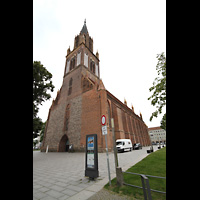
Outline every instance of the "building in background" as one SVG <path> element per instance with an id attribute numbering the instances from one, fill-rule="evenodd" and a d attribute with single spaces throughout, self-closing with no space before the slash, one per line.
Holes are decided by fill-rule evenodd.
<path id="1" fill-rule="evenodd" d="M 107 90 L 100 78 L 99 53 L 93 54 L 93 40 L 89 35 L 85 20 L 79 35 L 75 36 L 73 51 L 68 48 L 67 52 L 62 85 L 60 89 L 57 93 L 56 99 L 52 103 L 49 112 L 44 134 L 43 143 L 40 151 L 45 151 L 48 144 L 48 150 L 51 151 L 61 152 L 68 151 L 69 145 L 72 144 L 75 151 L 85 151 L 86 139 L 86 135 L 91 134 L 97 134 L 98 138 L 98 151 L 101 152 L 105 151 L 105 137 L 102 133 L 101 116 L 105 114 L 106 118 L 108 147 L 109 152 L 113 150 L 113 144 L 111 122 L 111 118 L 114 118 L 115 133 L 116 139 L 131 139 L 132 143 L 141 143 L 143 147 L 151 144 L 151 143 L 148 133 L 148 128 L 142 118 L 142 114 L 139 115 L 135 114 L 133 106 L 129 108 L 126 101 L 123 103 Z"/>
<path id="2" fill-rule="evenodd" d="M 148 130 L 150 138 L 152 143 L 160 143 L 158 142 L 166 143 L 166 132 L 165 130 L 160 128 L 161 127 L 151 127 L 153 128 L 149 128 Z"/>

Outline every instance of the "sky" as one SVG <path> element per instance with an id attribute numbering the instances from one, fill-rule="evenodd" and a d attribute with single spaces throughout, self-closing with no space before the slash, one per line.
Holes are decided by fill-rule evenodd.
<path id="1" fill-rule="evenodd" d="M 142 113 L 143 120 L 149 128 L 159 126 L 163 115 L 166 111 L 166 107 L 163 108 L 163 113 L 150 122 L 149 118 L 156 109 L 147 98 L 153 93 L 148 91 L 157 76 L 156 66 L 157 62 L 156 56 L 162 52 L 166 53 L 166 0 L 105 0 L 33 0 L 33 61 L 40 61 L 53 76 L 52 81 L 55 88 L 51 95 L 51 99 L 44 102 L 40 107 L 38 115 L 44 123 L 47 120 L 49 109 L 56 95 L 62 84 L 66 58 L 68 48 L 73 49 L 74 41 L 75 36 L 79 34 L 84 24 L 86 18 L 86 24 L 89 34 L 93 39 L 93 53 L 99 52 L 100 66 L 100 76 L 106 89 L 110 92 L 123 103 L 125 98 L 130 109 L 132 104 L 136 114 Z"/>

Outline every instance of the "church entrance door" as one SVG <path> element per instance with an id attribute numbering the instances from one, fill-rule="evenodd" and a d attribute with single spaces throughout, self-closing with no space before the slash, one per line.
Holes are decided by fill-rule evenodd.
<path id="1" fill-rule="evenodd" d="M 59 145 L 58 153 L 59 152 L 68 152 L 69 146 L 69 142 L 68 138 L 66 134 L 64 134 L 61 139 Z"/>

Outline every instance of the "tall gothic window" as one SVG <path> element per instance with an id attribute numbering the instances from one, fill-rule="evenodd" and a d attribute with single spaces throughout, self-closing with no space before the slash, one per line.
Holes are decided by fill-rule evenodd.
<path id="1" fill-rule="evenodd" d="M 71 78 L 69 82 L 68 97 L 72 92 L 72 85 L 73 79 Z"/>
<path id="2" fill-rule="evenodd" d="M 75 64 L 75 58 L 74 56 L 71 60 L 70 65 L 70 72 L 73 68 L 74 70 Z"/>
<path id="3" fill-rule="evenodd" d="M 68 73 L 70 68 L 70 60 L 68 58 L 67 62 L 66 66 L 67 64 L 66 69 L 66 73 Z"/>
<path id="4" fill-rule="evenodd" d="M 95 65 L 94 61 L 90 60 L 90 71 L 94 73 L 95 75 Z"/>
<path id="5" fill-rule="evenodd" d="M 65 115 L 65 119 L 64 130 L 68 131 L 68 127 L 70 114 L 70 105 L 68 104 L 66 108 Z"/>
<path id="6" fill-rule="evenodd" d="M 84 64 L 87 68 L 88 66 L 88 54 L 86 52 L 84 55 Z"/>
<path id="7" fill-rule="evenodd" d="M 81 62 L 81 51 L 79 51 L 77 55 L 77 67 Z"/>

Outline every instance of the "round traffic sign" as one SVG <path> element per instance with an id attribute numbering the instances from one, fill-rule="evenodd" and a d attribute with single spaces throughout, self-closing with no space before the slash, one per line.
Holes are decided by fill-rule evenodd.
<path id="1" fill-rule="evenodd" d="M 106 116 L 104 115 L 102 115 L 101 120 L 101 124 L 104 125 L 106 124 Z"/>

